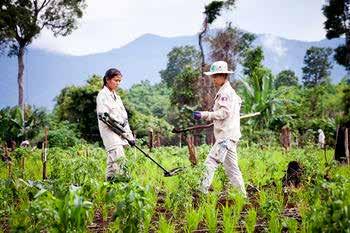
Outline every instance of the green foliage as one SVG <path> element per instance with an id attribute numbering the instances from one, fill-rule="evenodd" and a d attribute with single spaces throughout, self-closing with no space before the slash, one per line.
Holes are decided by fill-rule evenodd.
<path id="1" fill-rule="evenodd" d="M 21 111 L 19 107 L 15 107 L 9 108 L 11 107 L 4 108 L 0 110 L 0 141 L 7 142 L 13 140 L 19 144 L 22 140 L 31 139 L 38 135 L 41 129 L 42 130 L 44 126 L 48 124 L 48 116 L 44 109 L 43 109 L 29 106 L 25 108 L 25 122 L 23 122 Z"/>
<path id="2" fill-rule="evenodd" d="M 57 147 L 66 148 L 74 146 L 83 141 L 80 138 L 80 136 L 76 126 L 66 121 L 62 121 L 58 123 L 53 125 L 53 127 L 49 129 L 48 134 L 49 147 Z M 41 135 L 42 137 L 43 139 L 44 135 Z"/>
<path id="3" fill-rule="evenodd" d="M 228 206 L 224 206 L 226 207 L 223 207 L 223 223 L 224 233 L 230 233 L 234 232 L 235 227 L 236 225 L 232 223 L 233 213 L 233 208 Z"/>
<path id="4" fill-rule="evenodd" d="M 197 210 L 192 208 L 188 209 L 187 208 L 186 215 L 186 220 L 187 224 L 185 230 L 186 233 L 190 233 L 197 229 L 198 225 L 202 219 L 203 217 L 203 211 L 201 208 Z"/>
<path id="5" fill-rule="evenodd" d="M 131 127 L 136 134 L 138 139 L 139 138 L 147 137 L 149 132 L 149 129 L 151 129 L 155 132 L 159 132 L 163 137 L 167 137 L 167 138 L 171 137 L 171 133 L 172 126 L 170 126 L 168 122 L 164 119 L 155 117 L 151 115 L 146 115 L 136 111 L 132 113 L 134 114 L 130 120 L 130 123 Z"/>
<path id="6" fill-rule="evenodd" d="M 257 219 L 257 213 L 255 209 L 253 208 L 249 210 L 247 216 L 245 220 L 246 224 L 246 229 L 248 233 L 253 233 L 254 231 Z"/>
<path id="7" fill-rule="evenodd" d="M 306 52 L 304 58 L 304 62 L 305 66 L 302 68 L 303 74 L 302 78 L 304 86 L 309 87 L 313 87 L 322 83 L 329 82 L 330 69 L 332 68 L 331 62 L 329 61 L 329 57 L 332 53 L 331 48 L 310 47 Z"/>
<path id="8" fill-rule="evenodd" d="M 72 185 L 69 190 L 62 199 L 56 197 L 40 183 L 30 181 L 26 182 L 22 180 L 22 184 L 16 184 L 23 187 L 29 193 L 35 191 L 35 195 L 32 196 L 31 200 L 28 204 L 28 206 L 24 206 L 23 212 L 15 213 L 11 221 L 14 231 L 19 232 L 37 232 L 45 230 L 52 232 L 85 232 L 87 224 L 91 218 L 91 211 L 92 203 L 88 201 L 83 197 L 81 188 Z"/>
<path id="9" fill-rule="evenodd" d="M 170 102 L 169 97 L 171 92 L 169 88 L 168 88 L 163 84 L 159 84 L 151 85 L 150 81 L 145 80 L 147 81 L 142 81 L 138 84 L 134 84 L 128 91 L 125 97 L 126 101 L 133 105 L 135 110 L 145 115 L 151 115 L 156 117 L 161 118 L 165 117 L 169 110 L 170 106 Z"/>
<path id="10" fill-rule="evenodd" d="M 328 182 L 318 178 L 316 185 L 312 189 L 313 191 L 309 197 L 312 204 L 310 211 L 307 216 L 310 220 L 311 230 L 314 232 L 348 232 L 350 229 L 350 215 L 349 217 L 350 199 L 349 195 L 350 189 L 350 185 L 349 178 L 345 176 L 337 174 L 333 179 Z"/>
<path id="11" fill-rule="evenodd" d="M 349 232 L 349 213 L 350 171 L 348 166 L 341 166 L 329 162 L 333 155 L 333 150 L 327 150 L 328 164 L 325 164 L 324 152 L 311 147 L 304 149 L 292 149 L 286 157 L 279 148 L 269 147 L 262 149 L 257 146 L 244 147 L 241 143 L 239 164 L 246 183 L 258 188 L 259 192 L 249 192 L 250 200 L 246 206 L 245 199 L 233 188 L 227 189 L 222 185 L 206 196 L 193 199 L 193 192 L 198 186 L 203 173 L 200 167 L 187 168 L 185 172 L 177 176 L 165 178 L 156 166 L 133 149 L 126 150 L 126 156 L 132 166 L 133 180 L 129 183 L 108 184 L 104 178 L 105 160 L 105 153 L 103 149 L 84 144 L 67 149 L 54 148 L 49 150 L 48 159 L 48 172 L 49 180 L 41 181 L 40 150 L 25 154 L 27 175 L 30 180 L 19 179 L 18 162 L 13 158 L 13 177 L 8 179 L 8 166 L 0 162 L 0 218 L 4 228 L 14 232 L 87 232 L 95 229 L 108 221 L 108 231 L 119 232 L 176 232 L 181 231 L 190 232 L 194 230 L 224 231 L 229 232 L 233 229 L 241 230 L 245 228 L 247 232 L 253 232 L 258 221 L 258 230 L 263 229 L 270 232 L 280 232 L 282 226 L 290 232 Z M 189 162 L 186 153 L 186 148 L 165 147 L 153 149 L 153 156 L 167 168 L 178 166 L 188 166 Z M 284 200 L 281 185 L 281 179 L 285 173 L 288 162 L 294 160 L 301 161 L 303 166 L 302 187 L 288 190 L 288 198 Z M 295 205 L 302 219 L 300 226 L 296 220 L 281 216 L 286 205 Z M 203 162 L 210 148 L 207 144 L 198 148 L 199 160 Z M 230 207 L 218 207 L 218 195 L 234 202 Z M 103 212 L 103 220 L 93 220 L 94 214 Z M 213 181 L 217 183 L 220 177 L 216 176 Z M 109 218 L 114 212 L 116 219 Z M 325 172 L 330 176 L 324 179 Z M 170 200 L 164 200 L 165 196 Z"/>
<path id="12" fill-rule="evenodd" d="M 216 207 L 217 202 L 217 198 L 214 193 L 208 197 L 208 200 L 204 208 L 205 221 L 209 230 L 210 233 L 215 233 L 217 228 L 218 220 L 218 210 Z"/>
<path id="13" fill-rule="evenodd" d="M 274 233 L 280 233 L 282 230 L 282 225 L 279 219 L 278 213 L 274 212 L 271 212 L 270 216 L 269 227 L 269 232 Z"/>
<path id="14" fill-rule="evenodd" d="M 56 35 L 62 35 L 64 36 L 70 34 L 77 25 L 77 18 L 81 18 L 83 13 L 82 9 L 85 7 L 85 1 L 81 0 L 67 1 L 63 0 L 45 1 L 30 0 L 25 1 L 19 0 L 13 1 L 2 1 L 0 5 L 0 42 L 5 43 L 11 48 L 10 55 L 14 55 L 17 54 L 20 47 L 24 48 L 30 44 L 33 39 L 37 37 L 41 30 L 45 28 L 51 30 Z"/>
<path id="15" fill-rule="evenodd" d="M 116 210 L 113 215 L 113 220 L 118 219 L 119 223 L 120 231 L 130 233 L 135 232 L 140 232 L 141 227 L 141 223 L 143 223 L 147 213 L 151 207 L 147 198 L 147 192 L 149 192 L 149 186 L 143 187 L 133 180 L 131 183 L 123 185 L 118 190 L 118 194 L 119 192 L 121 196 L 117 203 Z"/>
<path id="16" fill-rule="evenodd" d="M 160 73 L 161 78 L 162 82 L 166 84 L 169 88 L 173 87 L 175 81 L 175 77 L 181 73 L 186 67 L 191 67 L 192 69 L 196 69 L 199 67 L 200 61 L 200 55 L 198 51 L 196 50 L 194 46 L 190 46 L 186 46 L 174 47 L 167 55 L 168 59 L 167 66 L 165 70 L 161 70 Z"/>
<path id="17" fill-rule="evenodd" d="M 160 218 L 159 223 L 159 230 L 156 232 L 161 233 L 175 233 L 175 226 L 174 226 L 170 223 L 168 222 L 166 218 L 162 215 Z"/>
<path id="18" fill-rule="evenodd" d="M 214 23 L 213 22 L 220 14 L 221 9 L 224 4 L 224 2 L 222 1 L 212 1 L 211 3 L 205 6 L 205 12 L 204 12 L 206 15 L 208 24 Z"/>
<path id="19" fill-rule="evenodd" d="M 247 50 L 245 54 L 244 55 L 244 59 L 242 63 L 243 67 L 243 71 L 244 75 L 249 76 L 247 77 L 252 77 L 254 72 L 263 68 L 263 64 L 262 63 L 264 59 L 264 56 L 263 51 L 261 47 L 257 47 L 257 48 Z"/>
<path id="20" fill-rule="evenodd" d="M 274 84 L 275 86 L 275 88 L 279 88 L 281 86 L 297 86 L 298 84 L 298 78 L 295 73 L 294 71 L 290 70 L 284 70 L 277 74 Z"/>
<path id="21" fill-rule="evenodd" d="M 345 45 L 341 45 L 336 48 L 334 57 L 338 64 L 343 65 L 348 70 L 350 70 L 350 58 L 349 51 L 350 41 L 349 37 L 350 37 L 349 33 L 350 27 L 349 23 L 350 17 L 350 0 L 332 0 L 327 2 L 327 4 L 323 6 L 322 10 L 326 20 L 324 24 L 326 31 L 326 37 L 329 39 L 336 38 L 340 37 L 345 34 Z"/>
<path id="22" fill-rule="evenodd" d="M 243 100 L 243 104 L 242 108 L 243 112 L 247 113 L 256 112 L 260 112 L 261 115 L 248 120 L 246 124 L 250 126 L 251 129 L 268 128 L 273 121 L 275 116 L 275 111 L 282 105 L 284 101 L 278 98 L 282 95 L 282 91 L 278 90 L 276 91 L 273 84 L 274 78 L 270 70 L 262 66 L 263 58 L 263 54 L 262 50 L 259 46 L 258 48 L 248 50 L 245 55 L 244 63 L 244 74 L 247 75 L 245 79 L 240 81 L 244 84 L 240 90 L 242 94 Z M 253 132 L 247 132 L 250 134 Z"/>
<path id="23" fill-rule="evenodd" d="M 197 86 L 197 82 L 199 78 L 199 70 L 192 69 L 191 67 L 185 67 L 184 70 L 175 77 L 174 86 L 173 84 L 172 90 L 171 97 L 170 95 L 171 104 L 177 106 L 187 105 L 192 106 L 197 104 L 198 102 Z"/>
<path id="24" fill-rule="evenodd" d="M 67 121 L 76 124 L 78 130 L 83 138 L 89 141 L 97 141 L 100 139 L 97 121 L 96 110 L 96 97 L 98 93 L 102 86 L 102 79 L 95 75 L 88 80 L 86 85 L 77 87 L 76 86 L 72 86 L 64 88 L 56 99 L 57 102 L 54 111 L 59 121 Z"/>

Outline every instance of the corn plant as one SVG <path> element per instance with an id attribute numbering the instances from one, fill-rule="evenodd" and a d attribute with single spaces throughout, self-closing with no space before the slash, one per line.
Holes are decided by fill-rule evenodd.
<path id="1" fill-rule="evenodd" d="M 218 215 L 218 211 L 216 207 L 217 200 L 217 196 L 215 194 L 211 194 L 213 195 L 210 195 L 208 199 L 209 199 L 207 204 L 206 204 L 204 208 L 205 216 L 205 220 L 210 232 L 212 233 L 216 232 L 218 220 L 217 219 Z"/>
<path id="2" fill-rule="evenodd" d="M 249 210 L 247 216 L 245 220 L 247 233 L 253 233 L 254 231 L 257 219 L 257 214 L 255 209 L 254 208 Z"/>
<path id="3" fill-rule="evenodd" d="M 245 202 L 245 198 L 239 193 L 235 192 L 231 192 L 230 195 L 230 199 L 231 197 L 234 201 L 235 199 L 234 212 L 233 222 L 235 225 L 237 224 L 240 217 L 240 214 L 244 206 Z"/>
<path id="4" fill-rule="evenodd" d="M 232 223 L 233 215 L 234 211 L 233 208 L 227 205 L 223 208 L 223 229 L 224 233 L 232 233 L 234 230 L 236 225 Z"/>
<path id="5" fill-rule="evenodd" d="M 293 219 L 287 219 L 285 222 L 285 224 L 288 230 L 288 232 L 292 233 L 296 233 L 298 229 L 298 224 L 297 220 Z"/>
<path id="6" fill-rule="evenodd" d="M 149 205 L 148 211 L 145 212 L 145 214 L 143 226 L 143 232 L 149 232 L 149 230 L 151 223 L 152 217 L 155 211 L 156 202 L 157 200 L 157 196 L 154 190 L 150 190 L 150 188 L 147 193 L 146 191 L 146 197 L 147 195 L 148 202 L 150 206 Z"/>
<path id="7" fill-rule="evenodd" d="M 279 217 L 277 213 L 276 212 L 272 212 L 270 215 L 270 218 L 268 226 L 269 230 L 269 232 L 274 233 L 280 233 L 282 230 L 282 226 L 279 219 L 277 218 Z"/>
<path id="8" fill-rule="evenodd" d="M 197 210 L 190 208 L 190 209 L 186 211 L 186 220 L 187 226 L 186 224 L 185 232 L 190 233 L 195 230 L 197 229 L 198 225 L 202 219 L 203 217 L 203 210 L 204 209 L 200 208 Z"/>
<path id="9" fill-rule="evenodd" d="M 158 233 L 175 233 L 175 228 L 172 224 L 167 222 L 166 218 L 162 215 L 159 220 Z"/>

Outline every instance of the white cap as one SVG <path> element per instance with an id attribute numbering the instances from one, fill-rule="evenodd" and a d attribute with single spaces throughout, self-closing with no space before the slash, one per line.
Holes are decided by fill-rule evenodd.
<path id="1" fill-rule="evenodd" d="M 204 72 L 205 75 L 211 75 L 223 73 L 233 73 L 233 71 L 229 71 L 228 68 L 228 66 L 226 62 L 224 61 L 217 61 L 215 62 L 211 65 L 210 70 L 209 72 Z"/>

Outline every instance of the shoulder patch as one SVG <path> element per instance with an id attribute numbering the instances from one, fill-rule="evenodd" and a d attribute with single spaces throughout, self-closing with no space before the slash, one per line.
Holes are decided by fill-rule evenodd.
<path id="1" fill-rule="evenodd" d="M 227 101 L 229 99 L 226 97 L 221 97 L 221 101 Z"/>

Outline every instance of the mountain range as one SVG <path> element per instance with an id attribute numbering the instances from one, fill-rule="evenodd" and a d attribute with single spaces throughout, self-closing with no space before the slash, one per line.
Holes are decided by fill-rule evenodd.
<path id="1" fill-rule="evenodd" d="M 35 48 L 30 48 L 26 51 L 25 60 L 25 102 L 31 105 L 45 107 L 51 110 L 55 103 L 54 99 L 60 92 L 65 87 L 69 85 L 83 85 L 87 79 L 94 74 L 102 76 L 107 69 L 111 67 L 116 67 L 120 69 L 124 77 L 121 88 L 129 88 L 134 84 L 147 79 L 152 83 L 156 83 L 160 81 L 159 71 L 166 68 L 167 60 L 167 55 L 173 47 L 177 46 L 192 45 L 198 47 L 198 39 L 197 35 L 176 37 L 163 37 L 151 34 L 146 34 L 122 47 L 102 53 L 80 56 L 66 55 Z M 322 40 L 313 42 L 309 42 L 294 40 L 290 40 L 266 34 L 257 35 L 254 44 L 263 47 L 265 57 L 264 64 L 276 74 L 282 70 L 289 69 L 294 70 L 301 80 L 303 60 L 306 50 L 311 46 L 336 48 L 339 44 L 344 43 L 344 39 Z M 7 106 L 17 105 L 18 97 L 17 72 L 17 61 L 16 57 L 0 56 L 0 108 Z M 346 75 L 345 69 L 334 62 L 331 74 L 331 80 L 336 83 Z"/>

